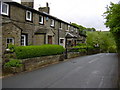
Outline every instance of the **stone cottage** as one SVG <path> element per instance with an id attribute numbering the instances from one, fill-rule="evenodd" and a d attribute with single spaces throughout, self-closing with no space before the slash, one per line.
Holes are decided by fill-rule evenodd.
<path id="1" fill-rule="evenodd" d="M 6 49 L 10 43 L 17 46 L 37 45 L 50 44 L 56 44 L 61 45 L 64 47 L 73 46 L 77 44 L 82 42 L 83 43 L 85 42 L 85 38 L 86 36 L 80 34 L 80 33 L 77 27 L 73 26 L 69 23 L 68 23 L 49 14 L 50 10 L 48 3 L 46 3 L 46 7 L 41 7 L 37 10 L 34 9 L 34 0 L 31 0 L 31 2 L 23 2 L 23 0 L 21 0 L 21 4 L 20 4 L 16 2 L 6 2 L 0 1 L 0 15 L 1 21 L 0 28 L 0 50 L 3 52 L 0 52 L 0 57 L 2 57 Z"/>

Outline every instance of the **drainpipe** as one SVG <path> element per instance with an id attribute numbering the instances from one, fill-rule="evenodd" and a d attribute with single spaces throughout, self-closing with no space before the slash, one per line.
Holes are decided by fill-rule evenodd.
<path id="1" fill-rule="evenodd" d="M 59 44 L 59 35 L 60 37 L 59 32 L 60 30 L 58 28 L 58 46 Z"/>
<path id="2" fill-rule="evenodd" d="M 67 37 L 65 37 L 65 59 L 67 59 Z"/>

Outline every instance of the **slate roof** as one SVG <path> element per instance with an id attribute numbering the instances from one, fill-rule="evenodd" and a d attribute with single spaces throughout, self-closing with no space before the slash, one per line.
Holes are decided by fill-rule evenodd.
<path id="1" fill-rule="evenodd" d="M 25 6 L 14 1 L 10 2 L 6 2 L 6 3 L 20 7 L 24 9 L 26 9 L 39 14 L 46 16 L 48 16 L 48 17 L 56 20 L 64 23 L 72 26 L 71 24 L 60 19 L 58 19 L 58 18 L 43 12 L 38 11 L 30 7 Z M 73 27 L 74 27 L 74 26 L 73 25 Z M 76 28 L 77 28 L 77 27 L 76 26 Z"/>
<path id="2" fill-rule="evenodd" d="M 77 38 L 77 36 L 70 33 L 67 33 L 65 37 L 68 38 Z"/>

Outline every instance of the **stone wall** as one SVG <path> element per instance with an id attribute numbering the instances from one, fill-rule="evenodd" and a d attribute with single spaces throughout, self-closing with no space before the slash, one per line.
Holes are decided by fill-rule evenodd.
<path id="1" fill-rule="evenodd" d="M 87 55 L 87 53 L 74 52 L 69 52 L 68 54 L 67 52 L 67 57 L 68 59 L 77 57 Z"/>
<path id="2" fill-rule="evenodd" d="M 81 56 L 90 55 L 100 53 L 100 50 L 98 49 L 92 49 L 90 50 L 86 51 L 88 52 L 68 52 L 67 55 L 68 60 L 69 58 L 73 58 Z"/>
<path id="3" fill-rule="evenodd" d="M 50 64 L 64 60 L 64 56 L 62 55 L 52 55 L 54 56 L 49 56 L 39 57 L 33 58 L 23 59 L 22 61 L 24 65 L 24 71 L 30 71 L 36 69 L 36 68 L 40 68 L 41 66 Z"/>
<path id="4" fill-rule="evenodd" d="M 120 53 L 118 53 L 118 86 L 120 90 Z"/>

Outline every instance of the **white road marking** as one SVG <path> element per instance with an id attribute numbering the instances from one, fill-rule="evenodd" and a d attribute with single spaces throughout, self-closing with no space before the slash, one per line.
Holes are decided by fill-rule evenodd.
<path id="1" fill-rule="evenodd" d="M 103 84 L 104 76 L 102 76 L 102 78 L 98 88 L 101 88 L 102 84 Z"/>
<path id="2" fill-rule="evenodd" d="M 100 72 L 98 71 L 93 71 L 92 74 L 98 74 Z"/>
<path id="3" fill-rule="evenodd" d="M 87 63 L 92 63 L 98 60 L 100 58 L 96 58 L 94 59 Z"/>

